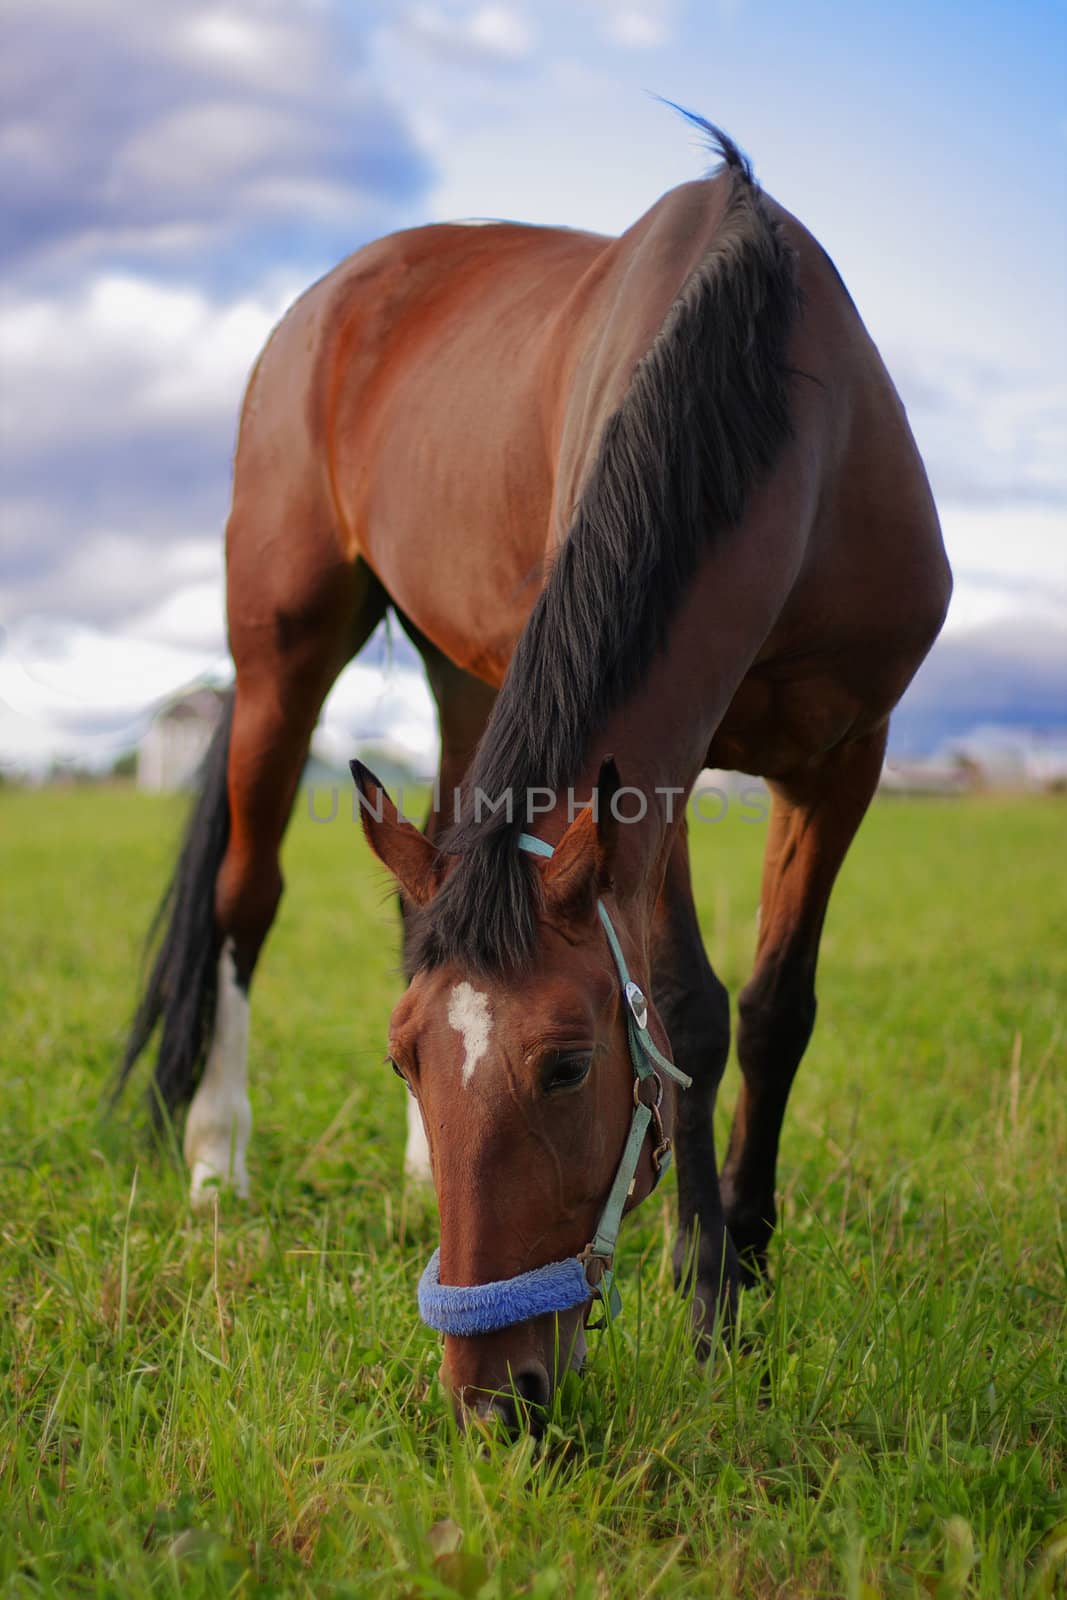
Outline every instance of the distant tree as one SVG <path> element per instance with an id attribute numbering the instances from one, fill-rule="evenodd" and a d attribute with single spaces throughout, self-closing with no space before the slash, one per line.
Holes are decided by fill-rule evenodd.
<path id="1" fill-rule="evenodd" d="M 113 779 L 126 781 L 136 779 L 138 758 L 136 749 L 131 749 L 118 756 L 112 764 L 109 775 Z"/>

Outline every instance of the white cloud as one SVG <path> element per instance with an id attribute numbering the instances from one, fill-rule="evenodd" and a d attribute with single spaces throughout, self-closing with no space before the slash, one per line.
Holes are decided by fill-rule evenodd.
<path id="1" fill-rule="evenodd" d="M 448 129 L 439 158 L 440 179 L 427 207 L 431 219 L 478 216 L 501 217 L 617 234 L 629 226 L 670 187 L 688 177 L 698 176 L 707 161 L 687 156 L 676 115 L 636 88 L 626 101 L 626 142 L 620 151 L 618 81 L 603 60 L 593 67 L 587 58 L 568 56 L 545 63 L 527 95 L 509 97 L 480 108 L 479 118 L 465 117 L 442 103 L 428 78 L 423 112 L 436 114 Z M 537 108 L 543 103 L 553 106 L 553 115 L 546 119 Z M 493 117 L 492 137 L 486 137 L 484 119 Z"/>
<path id="2" fill-rule="evenodd" d="M 252 363 L 291 296 L 270 300 L 250 295 L 219 303 L 200 290 L 126 274 L 104 273 L 72 291 L 25 297 L 13 292 L 0 302 L 0 359 L 5 373 L 0 413 L 4 453 L 14 457 L 42 447 L 55 448 L 60 440 L 135 436 L 149 426 L 169 426 L 194 418 L 202 425 L 216 422 L 232 436 L 239 400 Z"/>
<path id="3" fill-rule="evenodd" d="M 121 638 L 155 642 L 222 655 L 227 651 L 225 607 L 221 570 L 215 578 L 177 588 L 164 599 L 121 625 Z M 222 569 L 222 550 L 219 543 L 217 565 Z M 117 639 L 116 648 L 124 648 L 123 644 Z"/>
<path id="4" fill-rule="evenodd" d="M 1003 583 L 961 569 L 956 572 L 953 595 L 944 631 L 948 637 L 970 632 L 980 628 L 1026 622 L 1037 628 L 1057 629 L 1067 638 L 1067 585 L 1049 589 L 1040 581 Z M 1064 684 L 1064 703 L 1067 708 L 1067 683 Z"/>
<path id="5" fill-rule="evenodd" d="M 72 759 L 103 766 L 136 740 L 146 725 L 151 706 L 184 684 L 203 676 L 226 677 L 228 664 L 214 652 L 189 650 L 157 642 L 125 640 L 69 620 L 29 617 L 8 629 L 0 651 L 0 744 L 3 765 L 38 770 L 53 758 Z"/>
<path id="6" fill-rule="evenodd" d="M 605 25 L 610 37 L 623 45 L 634 48 L 651 48 L 663 44 L 668 36 L 662 20 L 659 16 L 627 7 L 614 15 Z"/>
<path id="7" fill-rule="evenodd" d="M 947 345 L 929 341 L 920 351 L 906 347 L 891 353 L 888 365 L 908 410 L 910 420 L 939 501 L 979 504 L 1042 502 L 1067 506 L 1067 454 L 1062 446 L 1067 435 L 1067 385 L 1053 366 L 1009 364 L 964 355 Z"/>
<path id="8" fill-rule="evenodd" d="M 627 49 L 642 50 L 662 47 L 671 39 L 676 29 L 677 0 L 641 0 L 640 4 L 631 0 L 592 0 L 604 33 L 611 42 Z"/>
<path id="9" fill-rule="evenodd" d="M 1000 594 L 1006 603 L 1017 593 L 1021 610 L 1039 600 L 1058 609 L 1067 606 L 1067 508 L 1025 504 L 997 504 L 981 507 L 949 503 L 941 506 L 941 522 L 946 548 L 959 586 L 967 584 Z"/>
<path id="10" fill-rule="evenodd" d="M 530 53 L 533 43 L 533 34 L 528 24 L 515 9 L 499 5 L 488 5 L 478 8 L 470 20 L 468 26 L 471 39 L 490 51 L 511 59 L 518 59 Z"/>
<path id="11" fill-rule="evenodd" d="M 191 640 L 219 600 L 219 587 L 203 585 L 182 590 L 169 610 L 172 638 L 166 638 L 165 607 L 154 621 L 158 637 L 147 637 L 148 618 L 117 635 L 62 618 L 28 618 L 12 627 L 0 641 L 0 767 L 39 772 L 56 758 L 104 767 L 141 737 L 156 705 L 195 681 L 228 682 L 233 665 L 210 638 L 195 645 Z M 341 675 L 326 703 L 315 741 L 317 751 L 342 764 L 363 744 L 386 745 L 427 776 L 435 770 L 437 755 L 436 716 L 423 674 L 400 662 L 356 662 Z"/>
<path id="12" fill-rule="evenodd" d="M 459 9 L 438 4 L 420 3 L 406 12 L 396 29 L 397 36 L 409 41 L 428 54 L 447 60 L 471 66 L 489 66 L 522 61 L 531 55 L 535 42 L 535 35 L 523 12 L 513 6 L 491 4 Z"/>
<path id="13" fill-rule="evenodd" d="M 10 624 L 25 616 L 78 616 L 89 622 L 116 627 L 150 613 L 186 587 L 210 583 L 222 594 L 222 530 L 202 538 L 168 527 L 162 531 L 142 527 L 130 532 L 89 527 L 73 532 L 62 522 L 44 525 L 44 554 L 38 558 L 26 530 L 34 528 L 34 512 L 29 510 L 22 521 L 13 520 L 10 533 L 1 546 L 4 573 L 0 577 L 0 617 Z M 202 627 L 174 637 L 178 643 L 197 642 L 205 635 Z M 220 639 L 215 626 L 212 637 Z"/>
<path id="14" fill-rule="evenodd" d="M 12 628 L 5 637 L 0 666 L 0 696 L 18 715 L 67 717 L 101 715 L 120 721 L 128 720 L 180 683 L 218 664 L 217 654 L 182 649 L 171 644 L 145 641 L 128 642 L 118 649 L 112 636 L 74 622 L 30 617 Z"/>
<path id="15" fill-rule="evenodd" d="M 315 70 L 318 38 L 305 8 L 294 4 L 284 13 L 277 7 L 260 6 L 253 12 L 245 4 L 201 8 L 188 15 L 179 14 L 172 38 L 173 54 L 186 58 L 191 65 L 215 73 L 226 82 L 242 80 L 258 88 L 291 91 L 294 84 L 305 80 Z"/>
<path id="16" fill-rule="evenodd" d="M 438 744 L 435 708 L 422 671 L 397 664 L 374 665 L 355 662 L 343 672 L 327 700 L 316 739 L 316 749 L 339 763 L 348 762 L 359 744 L 371 743 L 395 747 L 425 777 L 436 771 Z"/>

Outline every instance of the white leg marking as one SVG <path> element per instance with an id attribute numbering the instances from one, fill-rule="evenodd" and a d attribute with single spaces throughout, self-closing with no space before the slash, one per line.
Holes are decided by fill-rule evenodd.
<path id="1" fill-rule="evenodd" d="M 217 1006 L 212 1041 L 202 1081 L 189 1108 L 184 1135 L 184 1155 L 191 1172 L 191 1200 L 194 1206 L 206 1204 L 217 1190 L 230 1185 L 240 1197 L 247 1196 L 249 1188 L 246 1155 L 251 1128 L 251 1110 L 247 1089 L 249 1006 L 247 994 L 238 986 L 232 942 L 226 941 L 219 959 Z"/>
<path id="2" fill-rule="evenodd" d="M 404 1165 L 405 1175 L 412 1182 L 423 1184 L 432 1182 L 432 1174 L 429 1147 L 419 1106 L 414 1096 L 409 1094 L 407 1100 L 407 1140 Z"/>
<path id="3" fill-rule="evenodd" d="M 465 1053 L 462 1069 L 462 1081 L 464 1086 L 468 1085 L 479 1062 L 489 1049 L 491 1021 L 488 999 L 485 994 L 476 990 L 466 981 L 452 988 L 448 1009 L 448 1020 L 451 1027 L 462 1035 Z"/>

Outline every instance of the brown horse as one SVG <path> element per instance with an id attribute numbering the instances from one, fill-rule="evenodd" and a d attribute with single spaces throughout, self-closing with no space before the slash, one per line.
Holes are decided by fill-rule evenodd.
<path id="1" fill-rule="evenodd" d="M 171 1111 L 196 1091 L 184 1131 L 195 1196 L 221 1180 L 246 1188 L 248 984 L 282 892 L 278 853 L 312 730 L 328 689 L 391 604 L 423 653 L 441 719 L 443 795 L 468 775 L 460 826 L 435 813 L 424 836 L 397 818 L 370 774 L 361 774 L 366 833 L 403 893 L 410 987 L 393 1015 L 389 1050 L 422 1115 L 440 1211 L 442 1290 L 500 1283 L 578 1254 L 594 1236 L 637 1100 L 632 1021 L 601 917 L 613 927 L 629 977 L 654 998 L 643 1037 L 691 1073 L 695 1085 L 663 1106 L 678 1156 L 678 1274 L 692 1245 L 699 1336 L 740 1281 L 761 1271 L 774 1223 L 777 1143 L 790 1085 L 814 1025 L 817 946 L 832 884 L 879 779 L 889 714 L 940 629 L 952 585 L 927 481 L 894 386 L 828 256 L 794 218 L 762 193 L 730 140 L 704 124 L 725 164 L 712 177 L 673 189 L 619 239 L 510 224 L 425 227 L 370 244 L 312 288 L 276 329 L 253 374 L 242 416 L 227 544 L 228 621 L 238 680 L 160 922 L 165 930 L 131 1036 L 123 1077 L 161 1019 L 156 1098 Z M 711 1118 L 729 1042 L 728 997 L 705 958 L 691 894 L 682 801 L 706 763 L 765 775 L 773 796 L 754 975 L 739 997 L 741 1091 L 720 1181 Z M 470 1334 L 446 1333 L 444 1374 L 459 1404 L 516 1413 L 515 1399 L 543 1403 L 586 1314 L 583 1305 Z M 655 1150 L 646 1139 L 626 1203 L 635 1206 L 652 1186 Z M 517 847 L 524 829 L 556 852 L 542 860 Z"/>

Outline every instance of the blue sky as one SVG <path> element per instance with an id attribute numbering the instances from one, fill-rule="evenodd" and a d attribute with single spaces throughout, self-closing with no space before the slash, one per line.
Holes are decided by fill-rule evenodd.
<path id="1" fill-rule="evenodd" d="M 1065 287 L 1067 14 L 1062 6 L 758 4 L 758 0 L 543 0 L 339 4 L 334 0 L 233 0 L 228 4 L 61 0 L 8 0 L 0 152 L 7 224 L 1 245 L 0 358 L 3 363 L 0 511 L 0 752 L 32 764 L 62 752 L 98 758 L 130 737 L 150 700 L 224 658 L 220 547 L 235 421 L 247 370 L 274 321 L 306 283 L 365 240 L 396 227 L 449 216 L 499 215 L 618 231 L 705 161 L 688 129 L 654 97 L 665 95 L 720 121 L 751 154 L 764 185 L 813 230 L 837 262 L 901 390 L 930 471 L 958 581 L 949 629 L 900 718 L 905 741 L 989 719 L 1055 721 L 1067 700 L 1067 356 Z M 390 731 L 424 758 L 433 743 L 424 691 L 403 673 L 365 666 L 346 677 L 327 717 L 338 747 L 358 733 Z"/>

